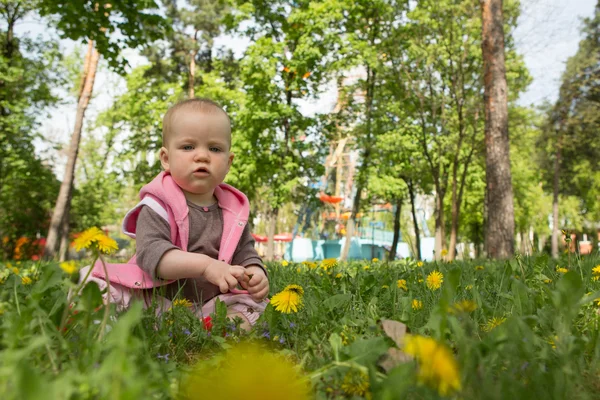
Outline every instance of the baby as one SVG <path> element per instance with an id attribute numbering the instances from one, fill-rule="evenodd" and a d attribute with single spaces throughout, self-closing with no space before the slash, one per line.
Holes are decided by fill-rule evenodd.
<path id="1" fill-rule="evenodd" d="M 242 317 L 244 329 L 254 323 L 267 304 L 265 299 L 269 291 L 269 283 L 264 266 L 254 247 L 254 241 L 247 223 L 249 212 L 247 196 L 231 186 L 223 183 L 235 156 L 231 151 L 231 124 L 228 116 L 222 108 L 211 100 L 198 98 L 180 102 L 168 110 L 163 119 L 163 146 L 160 151 L 160 160 L 164 171 L 140 190 L 140 203 L 127 214 L 123 223 L 123 231 L 136 239 L 136 256 L 126 264 L 107 264 L 108 279 L 111 283 L 111 301 L 129 303 L 131 298 L 148 298 L 150 292 L 155 294 L 157 287 L 164 286 L 164 300 L 169 304 L 176 295 L 187 299 L 199 306 L 197 311 L 198 317 L 204 317 L 213 312 L 216 297 L 228 305 L 228 317 Z M 97 264 L 92 271 L 93 278 L 105 278 L 104 268 Z M 235 289 L 239 283 L 246 290 L 242 291 Z"/>

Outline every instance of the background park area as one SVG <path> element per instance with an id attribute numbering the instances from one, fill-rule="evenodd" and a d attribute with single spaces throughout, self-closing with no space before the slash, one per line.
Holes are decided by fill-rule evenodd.
<path id="1" fill-rule="evenodd" d="M 600 390 L 600 2 L 580 0 L 574 2 L 493 0 L 317 0 L 313 1 L 203 0 L 118 0 L 112 1 L 0 0 L 0 397 L 4 399 L 134 399 L 145 398 L 356 399 L 506 399 L 597 399 Z M 104 303 L 97 285 L 78 286 L 79 269 L 98 260 L 123 262 L 135 254 L 135 243 L 120 231 L 122 218 L 138 201 L 138 190 L 161 171 L 159 159 L 163 113 L 177 101 L 204 96 L 222 105 L 232 120 L 234 162 L 226 181 L 245 193 L 251 202 L 250 223 L 259 253 L 266 260 L 272 302 L 250 332 L 241 330 L 238 321 L 229 321 L 221 304 L 209 320 L 195 318 L 190 300 L 179 298 L 161 315 L 137 305 L 125 311 Z"/>

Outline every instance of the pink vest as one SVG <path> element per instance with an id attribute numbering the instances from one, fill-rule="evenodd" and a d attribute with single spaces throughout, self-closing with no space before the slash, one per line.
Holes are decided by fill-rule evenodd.
<path id="1" fill-rule="evenodd" d="M 187 251 L 189 235 L 189 227 L 188 208 L 184 194 L 168 173 L 161 172 L 158 176 L 140 190 L 140 202 L 131 210 L 125 216 L 122 227 L 125 234 L 135 239 L 137 218 L 141 209 L 144 205 L 148 206 L 169 222 L 171 230 L 171 241 L 183 251 Z M 221 240 L 218 259 L 230 264 L 249 216 L 249 203 L 247 197 L 240 191 L 229 185 L 223 183 L 216 187 L 214 193 L 223 214 L 223 234 Z M 124 264 L 114 264 L 106 263 L 109 282 L 136 289 L 145 289 L 164 285 L 173 282 L 154 278 L 139 267 L 135 256 Z M 105 279 L 105 273 L 102 264 L 99 260 L 92 269 L 92 275 L 99 278 Z"/>

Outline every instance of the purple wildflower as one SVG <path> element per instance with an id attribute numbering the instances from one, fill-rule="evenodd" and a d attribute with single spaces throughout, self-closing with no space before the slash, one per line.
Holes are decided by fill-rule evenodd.
<path id="1" fill-rule="evenodd" d="M 184 327 L 183 332 L 185 335 L 189 335 L 192 333 L 186 328 L 185 329 Z"/>
<path id="2" fill-rule="evenodd" d="M 262 336 L 268 339 L 270 339 L 270 333 L 267 331 L 265 331 Z"/>
<path id="3" fill-rule="evenodd" d="M 290 322 L 289 327 L 291 328 L 295 328 L 296 326 L 296 324 L 292 322 Z"/>

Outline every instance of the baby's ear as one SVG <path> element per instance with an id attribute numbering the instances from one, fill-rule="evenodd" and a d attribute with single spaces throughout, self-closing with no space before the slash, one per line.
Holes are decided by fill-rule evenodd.
<path id="1" fill-rule="evenodd" d="M 159 154 L 160 161 L 163 168 L 166 172 L 169 172 L 169 160 L 168 151 L 165 147 L 161 147 Z"/>

